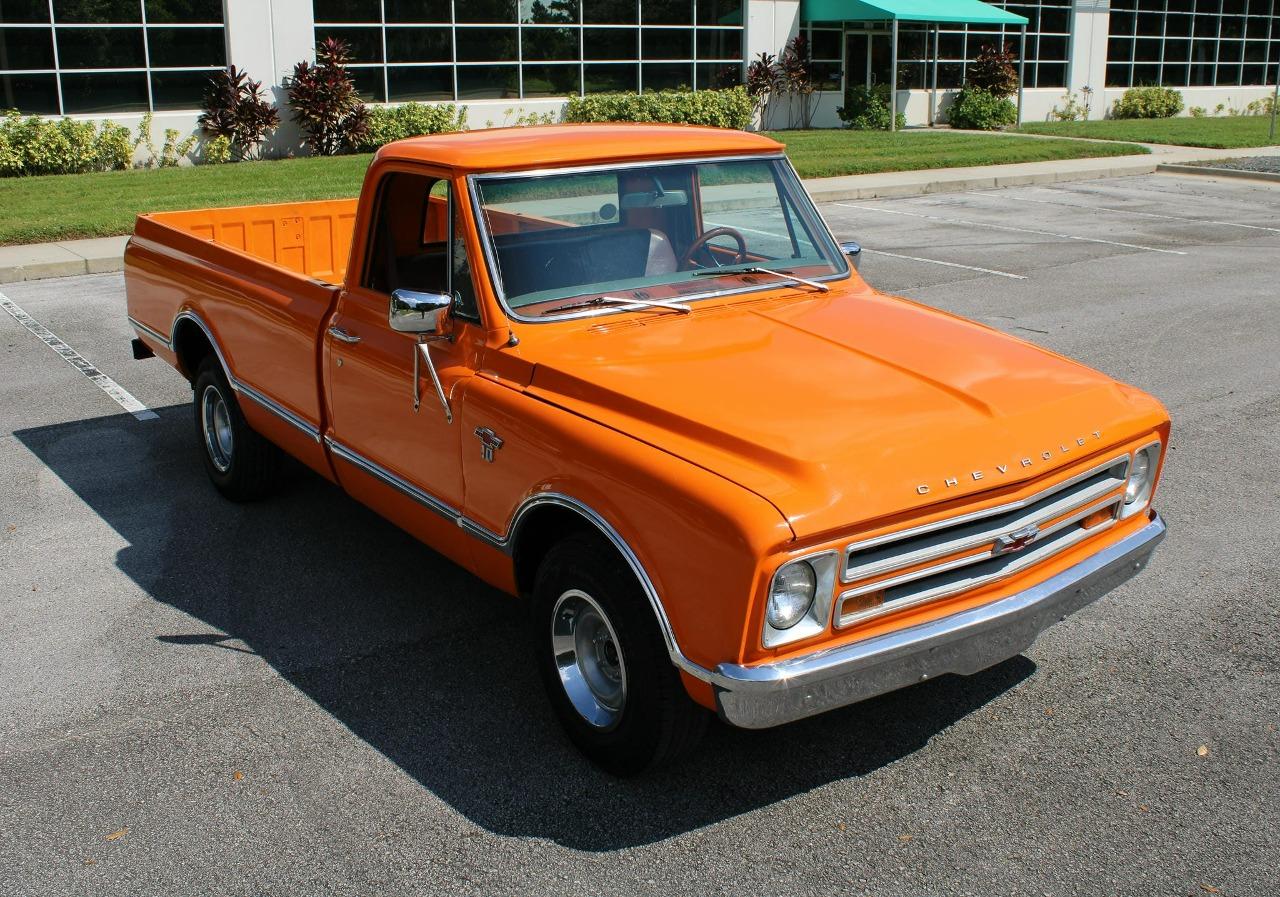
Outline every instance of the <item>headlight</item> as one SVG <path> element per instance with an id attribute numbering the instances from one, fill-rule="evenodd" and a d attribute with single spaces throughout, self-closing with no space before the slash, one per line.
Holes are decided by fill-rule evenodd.
<path id="1" fill-rule="evenodd" d="M 1130 516 L 1145 507 L 1150 500 L 1154 484 L 1154 478 L 1160 457 L 1160 443 L 1154 443 L 1137 451 L 1134 456 L 1125 490 L 1123 516 Z"/>
<path id="2" fill-rule="evenodd" d="M 813 568 L 807 561 L 796 561 L 781 568 L 774 578 L 768 601 L 767 612 L 767 623 L 776 630 L 787 630 L 794 626 L 806 615 L 813 603 L 816 593 L 817 577 Z"/>

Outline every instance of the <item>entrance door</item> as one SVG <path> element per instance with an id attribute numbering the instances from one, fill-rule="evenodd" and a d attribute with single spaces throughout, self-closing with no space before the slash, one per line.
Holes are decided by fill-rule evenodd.
<path id="1" fill-rule="evenodd" d="M 889 83 L 891 78 L 892 52 L 891 36 L 887 33 L 879 32 L 849 31 L 845 37 L 845 66 L 847 87 L 860 86 L 870 87 L 876 84 Z"/>

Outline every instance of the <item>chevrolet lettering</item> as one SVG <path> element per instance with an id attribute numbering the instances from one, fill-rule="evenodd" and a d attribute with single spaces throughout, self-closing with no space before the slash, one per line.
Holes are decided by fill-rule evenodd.
<path id="1" fill-rule="evenodd" d="M 358 198 L 140 215 L 125 254 L 125 282 L 137 357 L 158 356 L 192 384 L 195 439 L 212 485 L 230 501 L 262 500 L 277 482 L 282 457 L 289 456 L 524 606 L 536 672 L 566 733 L 588 758 L 617 775 L 635 775 L 688 751 L 714 713 L 735 727 L 769 728 L 947 673 L 972 674 L 1025 650 L 1043 629 L 1110 591 L 1144 567 L 1166 529 L 1154 506 L 1171 424 L 1163 405 L 1140 390 L 994 329 L 874 289 L 858 272 L 859 244 L 835 240 L 776 141 L 759 134 L 680 125 L 601 124 L 524 127 L 433 135 L 390 144 L 374 155 Z M 418 612 L 434 620 L 474 592 L 433 581 L 417 570 Z M 395 553 L 368 561 L 413 564 Z"/>

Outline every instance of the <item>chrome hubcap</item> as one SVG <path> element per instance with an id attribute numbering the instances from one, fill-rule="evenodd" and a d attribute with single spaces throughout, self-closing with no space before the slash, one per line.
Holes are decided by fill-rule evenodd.
<path id="1" fill-rule="evenodd" d="M 205 388 L 201 398 L 201 416 L 203 435 L 207 451 L 214 466 L 220 473 L 225 473 L 231 468 L 234 444 L 229 411 L 226 401 L 217 387 L 210 385 Z"/>
<path id="2" fill-rule="evenodd" d="M 551 624 L 552 647 L 562 685 L 573 707 L 592 726 L 603 729 L 613 728 L 621 717 L 626 698 L 626 676 L 625 663 L 610 621 L 600 606 L 587 594 L 578 590 L 568 590 L 561 595 L 554 608 Z"/>

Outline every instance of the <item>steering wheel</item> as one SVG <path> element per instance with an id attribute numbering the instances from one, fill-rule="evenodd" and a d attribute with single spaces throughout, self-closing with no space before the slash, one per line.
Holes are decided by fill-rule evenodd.
<path id="1" fill-rule="evenodd" d="M 735 257 L 731 264 L 741 264 L 747 260 L 747 249 L 745 239 L 741 233 L 735 229 L 725 226 L 720 226 L 706 231 L 696 238 L 682 256 L 680 270 L 689 270 L 692 266 L 707 267 L 696 261 L 694 257 L 698 252 L 706 248 L 709 242 L 713 239 L 720 236 L 727 236 L 734 240 L 737 245 Z M 714 263 L 714 267 L 723 267 L 715 253 L 709 251 L 707 254 Z"/>

